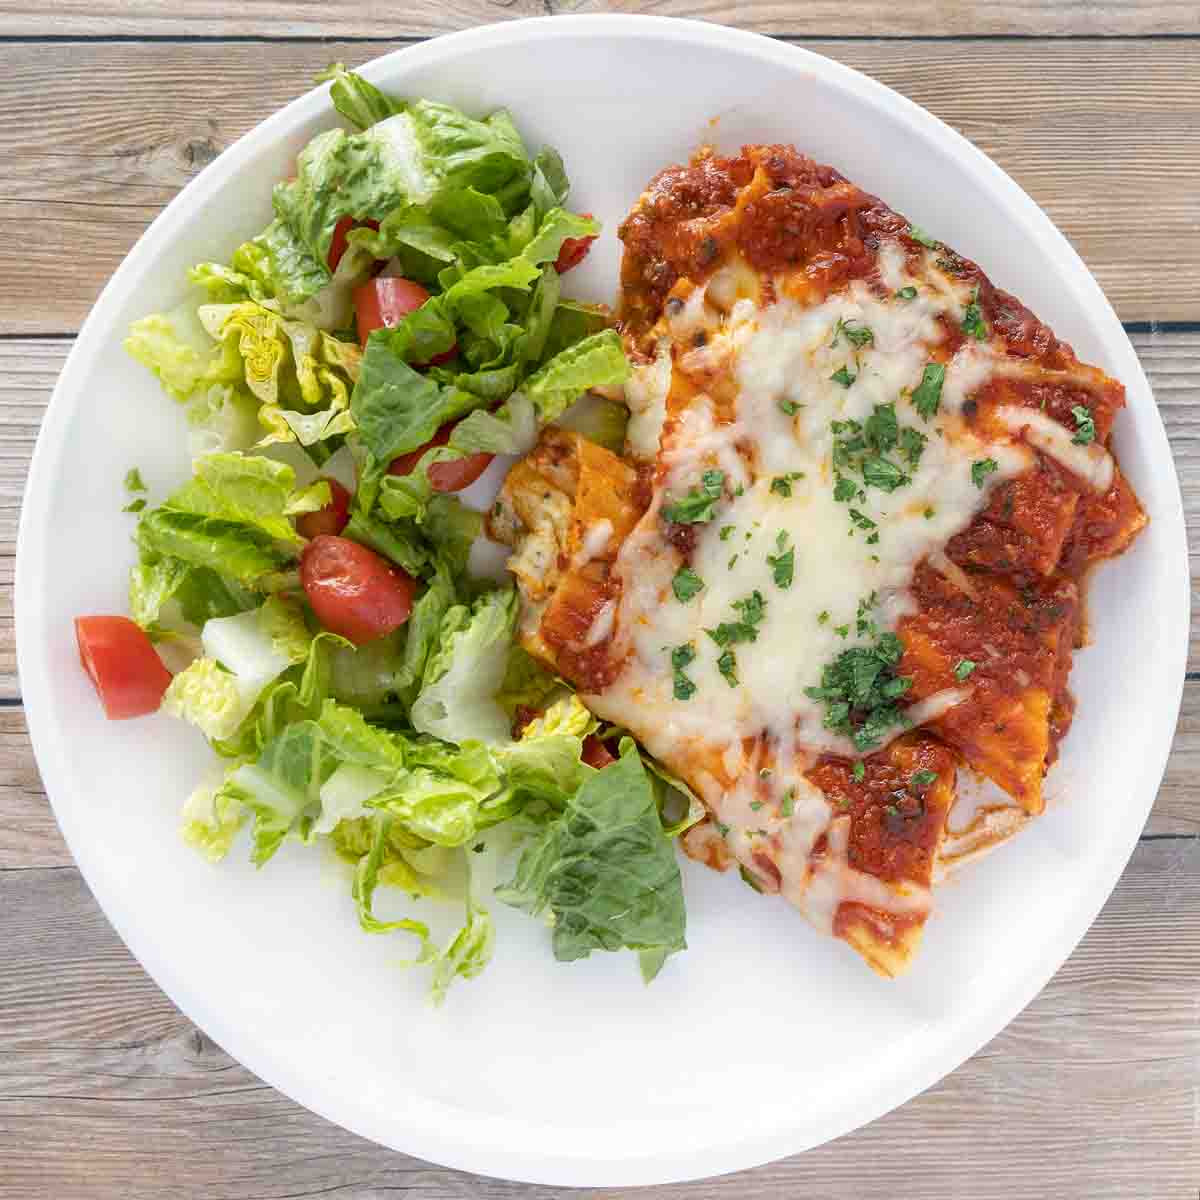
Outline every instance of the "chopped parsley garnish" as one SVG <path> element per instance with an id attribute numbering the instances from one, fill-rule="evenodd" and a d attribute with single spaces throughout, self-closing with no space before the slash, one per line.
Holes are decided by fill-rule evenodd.
<path id="1" fill-rule="evenodd" d="M 779 553 L 767 556 L 767 563 L 772 567 L 774 582 L 779 588 L 785 589 L 791 586 L 794 576 L 794 547 L 787 546 L 788 534 L 784 531 L 780 531 L 777 540 L 777 548 Z"/>
<path id="2" fill-rule="evenodd" d="M 835 500 L 839 502 L 847 502 L 854 499 L 859 490 L 857 484 L 850 478 L 839 476 L 835 484 L 834 493 Z"/>
<path id="3" fill-rule="evenodd" d="M 696 685 L 685 673 L 686 669 L 696 657 L 696 651 L 690 642 L 676 647 L 671 652 L 671 664 L 673 671 L 673 693 L 675 699 L 685 701 L 691 698 L 696 690 Z"/>
<path id="4" fill-rule="evenodd" d="M 918 295 L 916 286 L 910 285 L 900 289 L 894 293 L 895 297 L 906 301 L 914 299 Z"/>
<path id="5" fill-rule="evenodd" d="M 959 661 L 954 668 L 954 676 L 961 682 L 965 681 L 974 671 L 977 665 L 974 661 L 964 658 Z"/>
<path id="6" fill-rule="evenodd" d="M 733 493 L 734 497 L 740 497 L 744 494 L 745 490 L 744 484 L 739 483 L 737 487 Z"/>
<path id="7" fill-rule="evenodd" d="M 865 458 L 862 465 L 864 481 L 869 485 L 890 492 L 910 482 L 909 478 L 901 469 L 888 459 L 876 456 Z"/>
<path id="8" fill-rule="evenodd" d="M 1076 422 L 1077 429 L 1072 439 L 1073 444 L 1088 445 L 1094 441 L 1096 433 L 1094 421 L 1091 411 L 1083 405 L 1072 406 L 1071 412 Z"/>
<path id="9" fill-rule="evenodd" d="M 856 631 L 860 636 L 873 637 L 877 635 L 878 628 L 874 621 L 869 617 L 877 602 L 878 592 L 872 592 L 870 596 L 859 602 L 856 614 Z"/>
<path id="10" fill-rule="evenodd" d="M 801 409 L 803 405 L 789 398 L 784 397 L 778 401 L 778 406 L 781 411 L 789 416 L 793 415 Z"/>
<path id="11" fill-rule="evenodd" d="M 848 322 L 839 318 L 835 326 L 833 337 L 830 346 L 835 347 L 838 343 L 840 337 L 844 335 L 847 341 L 857 348 L 861 348 L 874 342 L 873 331 L 868 327 L 853 319 Z"/>
<path id="12" fill-rule="evenodd" d="M 988 335 L 987 327 L 978 302 L 979 293 L 977 288 L 965 310 L 961 324 L 963 333 L 980 341 L 986 340 Z"/>
<path id="13" fill-rule="evenodd" d="M 824 610 L 818 614 L 817 620 L 818 624 L 826 624 L 830 618 L 830 614 L 828 610 Z"/>
<path id="14" fill-rule="evenodd" d="M 770 486 L 770 491 L 781 495 L 786 498 L 790 498 L 792 494 L 792 482 L 804 478 L 804 472 L 791 472 L 783 475 L 773 477 Z"/>
<path id="15" fill-rule="evenodd" d="M 731 644 L 756 641 L 758 634 L 757 627 L 765 617 L 765 600 L 757 589 L 749 596 L 733 603 L 733 608 L 741 615 L 737 622 L 723 622 L 714 629 L 705 629 L 709 637 L 719 646 L 723 648 Z"/>
<path id="16" fill-rule="evenodd" d="M 848 371 L 847 367 L 843 365 L 835 372 L 830 377 L 831 380 L 847 388 L 854 382 L 856 376 Z"/>
<path id="17" fill-rule="evenodd" d="M 709 469 L 702 474 L 700 489 L 690 489 L 686 496 L 664 507 L 662 511 L 666 521 L 678 524 L 689 524 L 704 523 L 714 519 L 716 503 L 720 498 L 725 480 L 724 471 L 717 469 Z"/>
<path id="18" fill-rule="evenodd" d="M 672 581 L 672 589 L 677 600 L 681 603 L 686 603 L 703 589 L 704 583 L 691 567 L 683 566 L 676 573 Z"/>
<path id="19" fill-rule="evenodd" d="M 856 646 L 843 651 L 823 669 L 820 687 L 805 688 L 806 695 L 825 704 L 824 727 L 849 737 L 859 752 L 878 746 L 887 728 L 907 724 L 907 718 L 897 702 L 911 687 L 913 679 L 896 675 L 895 668 L 903 653 L 903 645 L 894 633 L 881 634 L 873 646 Z"/>
<path id="20" fill-rule="evenodd" d="M 934 416 L 938 410 L 945 377 L 945 366 L 940 363 L 928 363 L 924 369 L 921 382 L 912 393 L 912 401 L 917 411 L 923 419 L 928 420 Z"/>
<path id="21" fill-rule="evenodd" d="M 937 248 L 942 244 L 916 225 L 912 223 L 906 232 L 910 238 L 920 244 L 929 248 Z"/>
<path id="22" fill-rule="evenodd" d="M 732 649 L 726 648 L 717 659 L 717 665 L 720 672 L 730 686 L 735 688 L 739 683 L 736 671 L 736 656 Z"/>
<path id="23" fill-rule="evenodd" d="M 982 489 L 988 476 L 998 470 L 998 463 L 993 458 L 981 459 L 973 463 L 971 469 L 971 477 L 976 487 Z"/>
<path id="24" fill-rule="evenodd" d="M 718 831 L 722 837 L 727 837 L 730 831 L 730 826 L 719 821 L 715 823 Z"/>
<path id="25" fill-rule="evenodd" d="M 928 520 L 932 519 L 935 515 L 935 511 L 933 507 L 928 507 L 923 511 L 924 518 Z"/>
<path id="26" fill-rule="evenodd" d="M 865 763 L 861 760 L 856 760 L 853 765 L 852 770 L 852 776 L 856 782 L 862 782 L 865 777 Z"/>
<path id="27" fill-rule="evenodd" d="M 122 512 L 131 513 L 137 513 L 142 511 L 146 507 L 147 501 L 143 498 L 139 497 L 132 500 L 122 508 Z"/>
<path id="28" fill-rule="evenodd" d="M 910 791 L 917 792 L 921 791 L 928 787 L 937 781 L 938 776 L 935 771 L 927 769 L 922 769 L 914 773 L 910 780 L 909 787 Z"/>
<path id="29" fill-rule="evenodd" d="M 872 413 L 863 425 L 863 437 L 868 447 L 885 454 L 896 446 L 900 434 L 894 404 L 874 405 Z"/>
<path id="30" fill-rule="evenodd" d="M 126 474 L 124 480 L 124 486 L 127 491 L 133 493 L 146 491 L 147 488 L 138 469 L 132 467 Z"/>
<path id="31" fill-rule="evenodd" d="M 483 853 L 486 847 L 484 842 L 481 841 L 476 843 L 472 847 L 472 851 L 476 853 Z"/>
<path id="32" fill-rule="evenodd" d="M 876 529 L 876 522 L 866 516 L 858 510 L 853 508 L 849 510 L 850 519 L 856 527 L 863 530 L 872 530 Z"/>
<path id="33" fill-rule="evenodd" d="M 739 557 L 739 554 L 735 552 L 727 562 L 727 570 L 732 570 L 736 563 Z"/>
<path id="34" fill-rule="evenodd" d="M 918 457 L 925 440 L 916 430 L 900 429 L 894 404 L 875 405 L 870 416 L 861 424 L 855 420 L 833 421 L 830 428 L 835 435 L 832 452 L 835 475 L 834 499 L 845 503 L 857 497 L 865 500 L 865 493 L 860 493 L 857 482 L 849 477 L 854 473 L 861 475 L 863 483 L 889 493 L 912 481 L 899 465 L 887 456 L 899 446 L 906 455 L 916 445 Z"/>
<path id="35" fill-rule="evenodd" d="M 739 865 L 739 874 L 742 880 L 756 892 L 762 894 L 764 889 L 754 875 L 743 865 Z"/>
<path id="36" fill-rule="evenodd" d="M 795 787 L 789 788 L 783 797 L 780 808 L 780 815 L 786 818 L 790 818 L 794 814 L 795 796 Z"/>
<path id="37" fill-rule="evenodd" d="M 915 469 L 918 465 L 927 441 L 926 436 L 912 426 L 905 426 L 900 430 L 899 439 L 899 448 L 909 465 Z"/>
<path id="38" fill-rule="evenodd" d="M 751 802 L 749 806 L 753 811 L 757 811 L 763 807 L 765 802 L 760 800 Z"/>
<path id="39" fill-rule="evenodd" d="M 849 633 L 849 624 L 843 624 L 834 628 L 834 631 L 840 638 L 845 639 Z"/>
<path id="40" fill-rule="evenodd" d="M 720 540 L 725 541 L 735 532 L 735 525 L 726 525 L 721 527 L 719 533 Z"/>

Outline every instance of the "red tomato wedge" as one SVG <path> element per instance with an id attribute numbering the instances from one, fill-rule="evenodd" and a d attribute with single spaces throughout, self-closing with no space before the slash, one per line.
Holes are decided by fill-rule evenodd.
<path id="1" fill-rule="evenodd" d="M 589 252 L 591 245 L 596 239 L 594 235 L 580 238 L 568 238 L 563 241 L 559 254 L 554 265 L 558 274 L 562 274 L 580 264 Z M 586 213 L 580 215 L 590 219 L 592 214 Z"/>
<path id="2" fill-rule="evenodd" d="M 332 236 L 327 259 L 328 268 L 335 272 L 348 247 L 348 233 L 358 224 L 364 225 L 376 231 L 379 231 L 379 222 L 372 220 L 357 222 L 351 217 L 347 216 L 340 219 L 335 226 Z"/>
<path id="3" fill-rule="evenodd" d="M 469 455 L 457 460 L 435 463 L 429 467 L 428 476 L 433 490 L 443 493 L 456 492 L 470 485 L 487 469 L 494 457 L 492 454 L 482 452 Z M 446 445 L 456 422 L 451 422 L 441 427 L 431 440 L 418 449 L 399 456 L 389 464 L 388 475 L 407 475 L 413 470 L 422 456 L 431 448 Z"/>
<path id="4" fill-rule="evenodd" d="M 617 760 L 602 740 L 593 734 L 584 739 L 581 758 L 582 762 L 596 769 L 602 769 Z"/>
<path id="5" fill-rule="evenodd" d="M 370 333 L 379 328 L 396 326 L 408 314 L 420 308 L 429 298 L 429 293 L 419 284 L 401 277 L 379 276 L 361 285 L 354 290 L 353 300 L 360 343 L 365 350 Z M 451 360 L 457 351 L 453 345 L 448 351 L 435 356 L 426 363 L 418 366 L 438 365 Z"/>
<path id="6" fill-rule="evenodd" d="M 76 618 L 75 625 L 80 661 L 96 689 L 107 717 L 112 720 L 121 720 L 148 714 L 157 710 L 172 676 L 158 656 L 148 636 L 131 619 L 121 616 L 89 616 Z"/>
<path id="7" fill-rule="evenodd" d="M 391 632 L 408 620 L 412 607 L 415 585 L 412 578 L 367 547 L 338 536 L 320 535 L 308 543 L 301 555 L 300 566 L 301 582 L 314 613 L 325 628 L 359 645 L 375 640 Z"/>
<path id="8" fill-rule="evenodd" d="M 322 535 L 335 535 L 340 534 L 349 521 L 349 510 L 351 502 L 351 495 L 341 483 L 331 477 L 324 477 L 323 481 L 330 487 L 331 502 L 318 510 L 300 515 L 296 523 L 297 531 L 305 538 L 312 539 Z"/>

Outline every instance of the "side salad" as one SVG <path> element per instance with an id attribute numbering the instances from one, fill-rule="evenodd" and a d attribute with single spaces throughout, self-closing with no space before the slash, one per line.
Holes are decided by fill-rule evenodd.
<path id="1" fill-rule="evenodd" d="M 558 960 L 626 948 L 637 952 L 647 981 L 685 944 L 685 908 L 672 838 L 700 817 L 699 804 L 619 730 L 601 727 L 572 691 L 517 646 L 515 589 L 471 570 L 482 516 L 459 496 L 496 456 L 526 453 L 545 424 L 565 419 L 618 447 L 623 435 L 622 409 L 601 400 L 582 418 L 575 403 L 591 389 L 621 384 L 629 367 L 605 310 L 563 298 L 560 277 L 585 256 L 600 226 L 566 207 L 569 183 L 560 156 L 549 147 L 531 155 L 505 110 L 477 119 L 443 103 L 392 98 L 338 63 L 323 76 L 345 125 L 317 135 L 298 156 L 294 178 L 274 185 L 274 221 L 222 263 L 204 261 L 190 270 L 191 295 L 175 309 L 135 321 L 124 346 L 186 410 L 194 476 L 161 502 L 151 502 L 136 468 L 126 478 L 139 558 L 130 578 L 129 616 L 83 616 L 75 623 L 82 662 L 113 720 L 163 710 L 195 725 L 216 752 L 211 773 L 183 804 L 182 837 L 211 860 L 223 858 L 246 829 L 252 862 L 264 867 L 287 840 L 330 848 L 352 865 L 350 895 L 362 930 L 410 934 L 438 1001 L 454 979 L 478 976 L 492 954 L 495 899 L 547 920 Z M 462 925 L 442 944 L 423 913 L 447 899 L 463 906 Z M 412 899 L 404 916 L 377 913 L 381 885 Z"/>

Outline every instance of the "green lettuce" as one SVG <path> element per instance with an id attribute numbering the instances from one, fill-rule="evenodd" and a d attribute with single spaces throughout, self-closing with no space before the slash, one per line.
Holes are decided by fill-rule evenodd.
<path id="1" fill-rule="evenodd" d="M 590 775 L 567 803 L 565 813 L 550 822 L 523 850 L 514 879 L 496 894 L 506 902 L 538 916 L 548 910 L 554 918 L 553 949 L 557 960 L 569 961 L 588 956 L 593 950 L 637 950 L 647 982 L 655 975 L 668 955 L 685 948 L 685 914 L 681 878 L 671 841 L 664 835 L 650 781 L 632 738 L 622 740 L 620 760 Z"/>
<path id="2" fill-rule="evenodd" d="M 348 71 L 343 63 L 337 62 L 316 77 L 319 82 L 330 82 L 330 97 L 339 114 L 356 127 L 362 130 L 394 114 L 398 108 L 387 96 L 357 73 Z"/>
<path id="3" fill-rule="evenodd" d="M 184 841 L 212 861 L 218 861 L 227 854 L 246 819 L 240 801 L 235 797 L 223 793 L 220 784 L 205 783 L 197 787 L 188 798 L 181 813 L 181 832 Z"/>
<path id="4" fill-rule="evenodd" d="M 451 607 L 442 619 L 437 647 L 432 651 L 425 669 L 421 690 L 412 706 L 411 719 L 415 729 L 457 744 L 467 741 L 502 744 L 511 741 L 510 720 L 495 698 L 504 680 L 517 614 L 517 599 L 514 589 L 500 589 L 484 593 L 469 610 L 464 604 Z"/>
<path id="5" fill-rule="evenodd" d="M 336 129 L 317 135 L 299 155 L 295 180 L 275 186 L 274 211 L 318 263 L 327 261 L 334 229 L 342 218 L 382 220 L 403 204 L 431 205 L 445 194 L 472 188 L 481 193 L 497 195 L 506 208 L 528 195 L 530 166 L 526 152 L 507 114 L 500 111 L 479 122 L 449 105 L 421 100 L 392 105 L 398 110 L 351 135 Z M 360 86 L 353 111 L 360 115 L 364 91 Z M 348 85 L 339 94 L 347 97 Z M 379 102 L 372 96 L 369 107 Z"/>
<path id="6" fill-rule="evenodd" d="M 194 478 L 168 498 L 166 507 L 180 511 L 216 517 L 261 531 L 277 541 L 299 544 L 304 541 L 296 531 L 292 518 L 302 513 L 315 511 L 330 501 L 330 485 L 322 480 L 298 490 L 293 468 L 275 459 L 238 453 L 218 453 L 198 459 L 194 464 Z"/>

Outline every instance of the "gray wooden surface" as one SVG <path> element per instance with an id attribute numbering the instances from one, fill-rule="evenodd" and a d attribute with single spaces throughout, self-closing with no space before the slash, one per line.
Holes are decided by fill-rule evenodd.
<path id="1" fill-rule="evenodd" d="M 1200 501 L 1200 5 L 1194 0 L 856 3 L 833 0 L 616 0 L 423 0 L 399 4 L 260 0 L 57 0 L 47 6 L 0 0 L 0 210 L 10 234 L 0 242 L 0 952 L 0 1198 L 339 1197 L 549 1197 L 557 1192 L 453 1173 L 379 1148 L 320 1120 L 262 1084 L 191 1026 L 138 968 L 97 909 L 55 827 L 28 744 L 15 665 L 10 584 L 21 489 L 42 412 L 73 335 L 103 282 L 161 205 L 224 146 L 301 89 L 328 60 L 362 61 L 415 37 L 544 11 L 637 11 L 699 16 L 786 37 L 869 72 L 941 115 L 991 154 L 1043 204 L 1083 254 L 1127 324 L 1152 382 L 1180 470 L 1195 562 Z M 1174 753 L 1144 837 L 1098 923 L 1040 997 L 1008 1029 L 937 1087 L 869 1127 L 800 1157 L 717 1180 L 651 1191 L 654 1197 L 794 1197 L 806 1200 L 1196 1198 L 1200 1189 L 1200 645 L 1196 633 Z"/>

